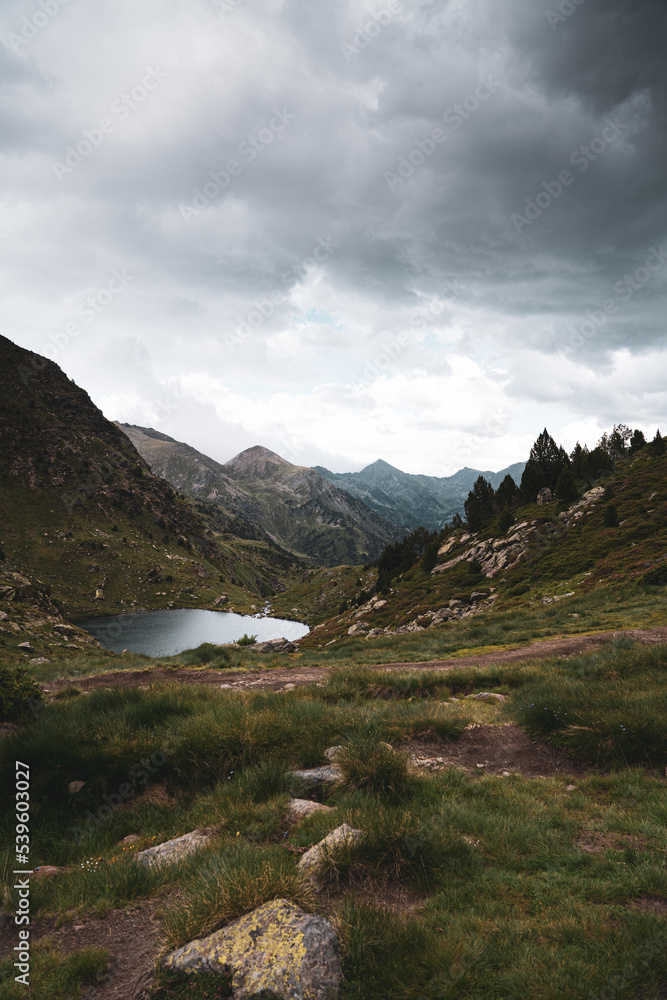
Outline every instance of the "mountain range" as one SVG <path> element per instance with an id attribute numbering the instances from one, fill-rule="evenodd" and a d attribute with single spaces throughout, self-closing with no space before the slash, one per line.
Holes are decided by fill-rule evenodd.
<path id="1" fill-rule="evenodd" d="M 314 468 L 319 474 L 361 501 L 403 531 L 410 531 L 422 525 L 430 530 L 440 530 L 446 522 L 457 513 L 462 515 L 464 502 L 476 479 L 481 475 L 496 489 L 508 473 L 518 485 L 526 463 L 516 463 L 498 472 L 483 472 L 465 467 L 449 477 L 437 477 L 404 473 L 381 459 L 356 473 L 333 473 L 320 466 Z"/>
<path id="2" fill-rule="evenodd" d="M 48 611 L 50 616 L 113 613 L 134 607 L 209 606 L 224 596 L 237 606 L 277 592 L 302 576 L 306 568 L 249 522 L 240 522 L 235 534 L 226 519 L 177 492 L 163 479 L 154 475 L 124 433 L 104 417 L 83 389 L 70 380 L 53 361 L 21 348 L 0 335 L 0 624 L 0 644 L 19 637 L 30 641 Z"/>
<path id="3" fill-rule="evenodd" d="M 268 449 L 258 446 L 250 448 L 223 464 L 154 429 L 126 424 L 119 424 L 155 474 L 162 477 L 183 493 L 216 508 L 231 520 L 240 519 L 258 526 L 275 542 L 298 556 L 306 557 L 321 565 L 331 565 L 367 563 L 377 558 L 388 544 L 396 540 L 399 534 L 396 527 L 347 491 L 338 487 L 313 469 L 294 465 Z"/>

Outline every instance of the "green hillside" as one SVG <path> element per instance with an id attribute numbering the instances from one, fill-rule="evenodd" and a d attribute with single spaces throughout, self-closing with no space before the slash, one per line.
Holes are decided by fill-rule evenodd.
<path id="1" fill-rule="evenodd" d="M 154 475 L 124 434 L 104 417 L 84 391 L 68 379 L 56 364 L 0 338 L 0 613 L 0 644 L 15 653 L 19 639 L 29 639 L 41 654 L 40 634 L 50 634 L 62 616 L 115 613 L 132 608 L 208 607 L 224 593 L 237 610 L 249 609 L 253 600 L 273 594 L 301 576 L 304 568 L 250 524 L 243 539 L 229 531 L 233 525 L 203 504 L 197 505 L 177 494 L 169 484 Z M 37 626 L 46 611 L 55 618 Z M 11 574 L 18 573 L 26 582 L 17 585 Z"/>

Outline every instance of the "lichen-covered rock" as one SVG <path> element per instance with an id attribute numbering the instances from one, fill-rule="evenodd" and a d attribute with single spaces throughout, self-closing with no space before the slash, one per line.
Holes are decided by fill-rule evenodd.
<path id="1" fill-rule="evenodd" d="M 333 1000 L 337 997 L 341 975 L 337 934 L 330 922 L 321 916 L 309 915 L 287 900 L 279 899 L 268 903 L 205 938 L 193 941 L 163 958 L 161 964 L 165 969 L 193 974 L 199 972 L 231 974 L 234 1000 L 251 1000 L 269 995 L 284 1000 Z"/>
<path id="2" fill-rule="evenodd" d="M 297 821 L 318 812 L 320 813 L 332 811 L 330 807 L 312 800 L 296 798 L 291 798 L 288 803 L 288 816 L 293 821 Z"/>
<path id="3" fill-rule="evenodd" d="M 211 835 L 198 829 L 187 834 L 139 852 L 136 856 L 137 862 L 148 866 L 165 863 L 172 863 L 193 852 L 208 845 L 211 840 Z"/>
<path id="4" fill-rule="evenodd" d="M 334 765 L 324 765 L 316 768 L 291 771 L 290 776 L 309 787 L 315 788 L 321 785 L 334 784 L 342 779 L 343 775 L 341 769 Z"/>
<path id="5" fill-rule="evenodd" d="M 311 881 L 318 882 L 321 878 L 328 859 L 334 855 L 341 846 L 360 840 L 364 835 L 362 831 L 353 828 L 347 824 L 342 824 L 321 841 L 308 850 L 302 857 L 297 866 Z"/>

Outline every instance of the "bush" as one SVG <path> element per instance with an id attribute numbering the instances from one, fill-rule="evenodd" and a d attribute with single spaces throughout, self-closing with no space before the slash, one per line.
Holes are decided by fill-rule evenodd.
<path id="1" fill-rule="evenodd" d="M 38 704 L 42 699 L 42 691 L 30 677 L 24 668 L 18 667 L 14 670 L 8 667 L 0 665 L 0 721 L 15 721 L 30 711 L 35 712 Z"/>
<path id="2" fill-rule="evenodd" d="M 619 524 L 617 507 L 613 504 L 609 503 L 604 510 L 603 522 L 605 527 L 618 527 Z"/>
<path id="3" fill-rule="evenodd" d="M 248 646 L 256 644 L 257 640 L 257 635 L 249 635 L 244 633 L 242 637 L 236 640 L 235 641 L 236 645 L 241 646 Z"/>

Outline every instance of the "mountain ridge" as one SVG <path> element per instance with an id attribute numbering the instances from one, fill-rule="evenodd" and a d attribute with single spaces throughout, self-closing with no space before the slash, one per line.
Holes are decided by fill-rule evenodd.
<path id="1" fill-rule="evenodd" d="M 299 557 L 307 557 L 322 565 L 367 563 L 378 557 L 386 545 L 398 538 L 397 528 L 360 500 L 308 467 L 296 466 L 263 446 L 257 445 L 243 451 L 225 463 L 220 463 L 182 442 L 166 441 L 159 432 L 129 424 L 119 424 L 155 473 L 161 476 L 188 495 L 217 505 L 231 516 L 239 516 L 262 527 L 274 541 Z"/>
<path id="2" fill-rule="evenodd" d="M 403 531 L 410 531 L 421 525 L 431 530 L 440 530 L 446 521 L 457 513 L 462 515 L 464 502 L 476 479 L 481 475 L 496 488 L 508 473 L 518 483 L 526 463 L 516 463 L 498 472 L 481 471 L 464 467 L 448 478 L 405 473 L 380 458 L 357 473 L 334 473 L 321 466 L 316 466 L 315 471 L 359 499 Z"/>

